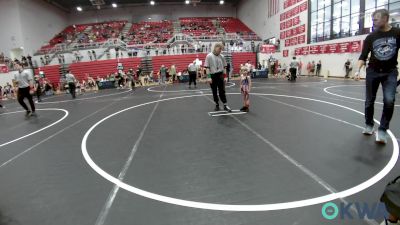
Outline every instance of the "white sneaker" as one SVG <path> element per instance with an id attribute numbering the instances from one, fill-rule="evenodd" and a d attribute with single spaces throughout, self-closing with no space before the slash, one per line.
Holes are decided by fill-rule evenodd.
<path id="1" fill-rule="evenodd" d="M 384 130 L 378 130 L 378 132 L 376 134 L 376 142 L 382 144 L 386 144 L 387 142 L 387 132 Z"/>
<path id="2" fill-rule="evenodd" d="M 367 125 L 364 129 L 362 133 L 366 135 L 372 135 L 374 133 L 374 129 L 373 126 L 369 125 Z"/>

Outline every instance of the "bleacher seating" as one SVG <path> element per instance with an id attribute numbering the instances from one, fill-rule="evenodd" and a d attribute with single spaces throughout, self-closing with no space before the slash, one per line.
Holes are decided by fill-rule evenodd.
<path id="1" fill-rule="evenodd" d="M 87 75 L 89 75 L 96 79 L 97 77 L 104 78 L 108 75 L 112 73 L 116 73 L 118 71 L 117 66 L 118 66 L 118 62 L 122 63 L 125 72 L 130 68 L 134 68 L 141 63 L 141 58 L 125 58 L 123 59 L 119 59 L 119 61 L 116 59 L 98 61 L 86 62 L 80 62 L 71 64 L 69 68 L 70 70 L 75 76 L 78 80 L 82 81 L 83 79 L 87 80 Z"/>
<path id="2" fill-rule="evenodd" d="M 192 62 L 197 58 L 203 62 L 204 65 L 204 61 L 207 54 L 203 53 L 198 53 L 200 54 L 181 55 L 165 56 L 158 56 L 152 57 L 153 69 L 153 70 L 156 75 L 160 69 L 162 65 L 164 65 L 169 68 L 170 66 L 174 64 L 177 68 L 177 72 L 183 72 L 183 71 L 188 69 L 188 65 Z"/>
<path id="3" fill-rule="evenodd" d="M 228 17 L 222 17 L 217 19 L 220 23 L 221 27 L 223 27 L 224 28 L 226 33 L 235 33 L 239 34 L 244 37 L 245 40 L 253 39 L 250 37 L 256 37 L 258 41 L 259 39 L 259 37 L 248 27 L 241 21 L 239 19 Z"/>
<path id="4" fill-rule="evenodd" d="M 69 26 L 59 33 L 40 49 L 40 52 L 45 53 L 53 49 L 58 44 L 68 44 L 73 42 L 80 43 L 99 43 L 107 41 L 110 38 L 119 38 L 123 28 L 127 21 L 113 21 L 111 22 L 107 22 L 73 25 Z M 260 40 L 254 32 L 238 19 L 230 17 L 187 17 L 180 19 L 182 33 L 193 36 L 212 36 L 218 34 L 217 27 L 214 26 L 213 21 L 219 21 L 221 27 L 224 28 L 226 33 L 236 33 L 240 35 L 246 40 Z M 129 36 L 125 37 L 127 42 L 131 45 L 153 43 L 166 43 L 173 35 L 174 30 L 172 25 L 172 21 L 165 20 L 161 21 L 147 21 L 133 24 L 129 32 Z"/>
<path id="5" fill-rule="evenodd" d="M 252 65 L 256 65 L 256 53 L 248 52 L 239 52 L 235 53 L 232 53 L 232 57 L 233 71 L 235 74 L 239 73 L 240 69 L 240 64 L 245 64 L 249 60 Z"/>
<path id="6" fill-rule="evenodd" d="M 173 35 L 173 29 L 171 21 L 153 21 L 151 22 L 144 22 L 133 24 L 130 30 L 130 36 L 129 38 L 130 40 L 129 45 L 137 44 L 158 43 L 166 43 Z"/>
<path id="7" fill-rule="evenodd" d="M 56 85 L 60 82 L 60 66 L 58 65 L 53 65 L 49 66 L 39 67 L 39 68 L 34 70 L 35 75 L 38 75 L 39 73 L 39 71 L 43 71 L 45 75 L 45 78 L 49 80 L 51 84 Z"/>
<path id="8" fill-rule="evenodd" d="M 49 43 L 41 47 L 40 51 L 45 52 L 49 51 L 54 48 L 58 44 L 68 44 L 72 42 L 85 43 L 89 43 L 90 41 L 95 42 L 103 42 L 110 38 L 115 38 L 119 36 L 121 32 L 123 27 L 128 21 L 111 21 L 113 22 L 108 22 L 85 24 L 73 25 L 69 26 L 62 31 L 49 41 Z M 88 33 L 84 32 L 88 27 L 90 31 Z"/>
<path id="9" fill-rule="evenodd" d="M 200 17 L 196 18 L 180 18 L 181 27 L 182 33 L 189 35 L 196 36 L 207 36 L 216 35 L 217 33 L 216 28 L 213 24 L 212 22 L 212 18 L 206 17 Z"/>

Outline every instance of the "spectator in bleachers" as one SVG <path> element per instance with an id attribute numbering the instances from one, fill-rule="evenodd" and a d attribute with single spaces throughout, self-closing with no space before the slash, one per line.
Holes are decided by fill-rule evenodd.
<path id="1" fill-rule="evenodd" d="M 21 58 L 21 62 L 26 68 L 27 64 L 27 58 L 24 56 L 22 56 Z"/>
<path id="2" fill-rule="evenodd" d="M 0 55 L 0 63 L 4 63 L 5 61 L 5 57 L 3 52 L 1 52 Z"/>
<path id="3" fill-rule="evenodd" d="M 46 65 L 50 64 L 50 56 L 47 54 L 45 54 L 45 59 Z"/>
<path id="4" fill-rule="evenodd" d="M 92 61 L 93 61 L 92 55 L 90 50 L 89 52 L 88 50 L 88 56 L 91 62 Z"/>
<path id="5" fill-rule="evenodd" d="M 28 66 L 33 66 L 32 62 L 32 58 L 28 53 L 28 56 L 26 58 L 26 62 Z"/>
<path id="6" fill-rule="evenodd" d="M 57 57 L 59 64 L 62 64 L 62 59 L 60 54 L 57 54 Z"/>
<path id="7" fill-rule="evenodd" d="M 94 60 L 97 60 L 96 52 L 93 50 L 92 49 L 92 53 Z"/>

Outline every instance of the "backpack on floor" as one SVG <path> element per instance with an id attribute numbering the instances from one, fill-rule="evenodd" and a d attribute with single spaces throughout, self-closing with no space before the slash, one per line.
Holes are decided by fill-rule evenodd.
<path id="1" fill-rule="evenodd" d="M 387 185 L 384 192 L 381 197 L 380 201 L 384 203 L 389 213 L 398 217 L 400 217 L 400 176 L 399 176 Z"/>

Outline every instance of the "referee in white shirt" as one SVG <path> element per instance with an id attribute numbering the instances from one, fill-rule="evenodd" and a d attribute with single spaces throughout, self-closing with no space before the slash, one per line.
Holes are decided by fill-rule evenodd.
<path id="1" fill-rule="evenodd" d="M 33 99 L 31 93 L 30 95 L 30 91 L 33 86 L 33 78 L 31 74 L 26 70 L 25 70 L 23 65 L 21 62 L 17 61 L 18 62 L 13 62 L 15 63 L 15 67 L 18 71 L 18 73 L 14 75 L 14 78 L 17 84 L 18 88 L 18 101 L 21 106 L 26 110 L 26 117 L 35 116 L 36 116 L 35 107 Z M 29 102 L 31 109 L 30 111 L 24 101 L 25 98 L 27 98 Z"/>
<path id="2" fill-rule="evenodd" d="M 231 109 L 227 105 L 227 101 L 225 92 L 225 88 L 224 75 L 226 74 L 226 70 L 227 64 L 225 58 L 221 53 L 224 47 L 223 43 L 217 43 L 214 47 L 213 52 L 208 54 L 205 60 L 205 67 L 207 70 L 208 77 L 208 81 L 210 84 L 212 91 L 215 104 L 216 104 L 215 111 L 220 111 L 219 104 L 219 100 L 220 98 L 224 106 L 225 111 L 231 112 Z M 216 94 L 219 93 L 219 97 L 218 94 Z"/>
<path id="3" fill-rule="evenodd" d="M 75 82 L 76 84 L 76 79 L 74 75 L 68 70 L 66 74 L 65 75 L 66 80 L 68 84 L 70 94 L 71 94 L 73 99 L 77 98 L 76 97 L 76 87 Z"/>
<path id="4" fill-rule="evenodd" d="M 189 88 L 191 88 L 191 84 L 194 83 L 194 87 L 196 88 L 197 69 L 196 62 L 197 61 L 193 61 L 190 65 L 189 63 L 188 69 L 189 77 Z"/>

